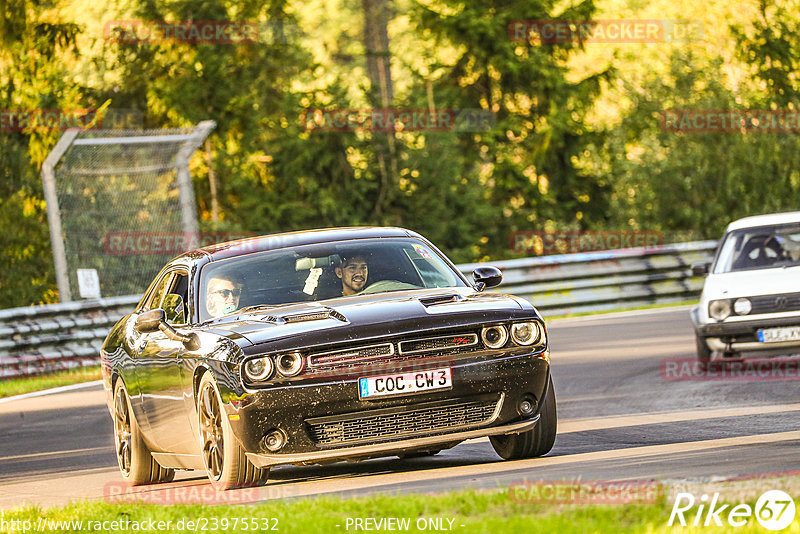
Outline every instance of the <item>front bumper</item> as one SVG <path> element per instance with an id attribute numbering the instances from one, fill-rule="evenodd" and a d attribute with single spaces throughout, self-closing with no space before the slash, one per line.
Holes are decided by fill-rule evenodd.
<path id="1" fill-rule="evenodd" d="M 388 442 L 307 453 L 283 454 L 266 454 L 246 453 L 247 458 L 257 467 L 261 468 L 279 465 L 313 463 L 384 456 L 409 451 L 430 448 L 434 448 L 438 445 L 448 445 L 470 439 L 494 435 L 515 434 L 533 430 L 541 417 L 537 415 L 532 418 L 514 423 L 487 428 Z"/>
<path id="2" fill-rule="evenodd" d="M 794 341 L 765 343 L 758 341 L 758 330 L 763 329 L 787 326 L 800 326 L 800 315 L 786 317 L 783 313 L 781 317 L 768 316 L 744 320 L 727 321 L 704 324 L 694 324 L 696 334 L 704 339 L 709 349 L 722 352 L 757 352 L 778 351 L 789 348 L 800 347 L 800 341 Z"/>
<path id="3" fill-rule="evenodd" d="M 233 431 L 251 461 L 258 466 L 319 462 L 395 454 L 406 451 L 446 448 L 466 439 L 492 435 L 525 432 L 535 427 L 541 402 L 546 392 L 550 370 L 546 352 L 532 353 L 518 351 L 512 354 L 466 362 L 451 363 L 452 388 L 406 396 L 359 399 L 358 377 L 322 383 L 307 383 L 248 392 L 236 405 L 225 404 Z M 326 441 L 316 426 L 319 422 L 337 424 L 337 420 L 362 424 L 364 439 L 350 438 L 342 442 Z M 471 419 L 469 424 L 454 424 L 460 413 L 453 406 L 486 403 L 489 399 L 496 406 L 482 419 Z M 263 437 L 274 429 L 281 429 L 287 436 L 286 445 L 278 452 L 267 451 Z M 380 428 L 403 427 L 403 432 L 382 436 L 369 422 L 380 416 Z M 519 405 L 523 399 L 532 400 L 535 407 L 533 414 L 521 415 Z M 449 410 L 446 420 L 451 426 L 436 427 L 440 418 Z M 416 419 L 402 419 L 411 413 L 425 424 L 418 424 Z"/>

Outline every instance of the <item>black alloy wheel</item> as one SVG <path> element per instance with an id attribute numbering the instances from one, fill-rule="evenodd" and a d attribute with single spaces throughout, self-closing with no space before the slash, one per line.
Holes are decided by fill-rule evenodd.
<path id="1" fill-rule="evenodd" d="M 114 432 L 116 456 L 120 470 L 125 478 L 130 477 L 131 465 L 131 458 L 132 450 L 130 414 L 128 407 L 127 396 L 124 388 L 118 387 L 116 390 L 114 404 Z"/>
<path id="2" fill-rule="evenodd" d="M 200 429 L 202 444 L 203 459 L 210 478 L 214 480 L 219 480 L 222 474 L 224 459 L 224 433 L 222 425 L 222 419 L 221 408 L 217 400 L 213 384 L 206 382 L 200 394 L 199 410 L 200 418 Z"/>

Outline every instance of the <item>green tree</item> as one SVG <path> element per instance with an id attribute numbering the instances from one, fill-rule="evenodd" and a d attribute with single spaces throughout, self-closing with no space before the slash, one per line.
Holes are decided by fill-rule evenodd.
<path id="1" fill-rule="evenodd" d="M 724 61 L 719 58 L 703 59 L 689 52 L 677 52 L 671 59 L 671 72 L 668 78 L 654 77 L 638 88 L 628 87 L 627 93 L 633 102 L 632 112 L 609 134 L 604 144 L 594 151 L 590 167 L 606 175 L 609 182 L 614 184 L 612 211 L 618 225 L 675 233 L 678 239 L 691 235 L 717 239 L 729 221 L 740 217 L 797 208 L 800 189 L 800 153 L 796 134 L 728 131 L 705 133 L 690 133 L 667 131 L 660 126 L 664 110 L 732 110 L 761 109 L 770 98 L 762 92 L 744 86 L 737 94 L 729 88 Z"/>
<path id="2" fill-rule="evenodd" d="M 439 227 L 449 221 L 470 231 L 460 234 L 460 242 L 445 241 L 445 246 L 461 249 L 469 243 L 474 243 L 471 258 L 459 255 L 460 260 L 509 256 L 509 238 L 515 230 L 541 229 L 556 224 L 562 227 L 584 227 L 604 220 L 607 212 L 606 185 L 594 176 L 583 173 L 574 163 L 574 158 L 585 150 L 595 137 L 583 121 L 601 87 L 600 81 L 613 75 L 607 71 L 575 83 L 567 80 L 567 60 L 581 49 L 581 43 L 519 43 L 509 38 L 509 23 L 529 19 L 590 19 L 595 5 L 587 0 L 558 13 L 554 2 L 501 0 L 462 2 L 445 0 L 436 4 L 418 3 L 412 10 L 419 34 L 430 34 L 437 44 L 454 51 L 454 58 L 427 66 L 428 71 L 441 73 L 432 83 L 437 108 L 481 109 L 495 114 L 496 123 L 489 131 L 457 136 L 458 157 L 449 158 L 439 171 L 439 190 L 470 188 L 469 203 L 452 203 L 454 210 L 425 224 Z M 410 99 L 418 105 L 426 102 L 425 85 L 419 84 Z M 457 232 L 455 227 L 434 233 L 453 237 Z M 472 224 L 462 224 L 467 217 L 473 217 Z M 432 156 L 424 152 L 419 154 L 421 160 Z"/>
<path id="3" fill-rule="evenodd" d="M 0 135 L 0 280 L 0 308 L 55 301 L 57 296 L 45 206 L 39 170 L 44 159 L 61 134 L 60 130 L 44 126 L 36 120 L 38 110 L 73 110 L 90 106 L 82 98 L 80 87 L 71 81 L 70 70 L 78 53 L 76 42 L 81 27 L 72 23 L 55 23 L 47 20 L 43 3 L 26 0 L 9 0 L 2 4 L 0 22 L 0 109 L 3 114 Z"/>

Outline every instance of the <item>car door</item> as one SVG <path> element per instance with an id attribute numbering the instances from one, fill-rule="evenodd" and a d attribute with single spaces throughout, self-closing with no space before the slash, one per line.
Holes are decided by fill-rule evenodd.
<path id="1" fill-rule="evenodd" d="M 171 279 L 172 273 L 168 272 L 159 276 L 152 286 L 141 307 L 129 317 L 128 336 L 130 360 L 125 370 L 125 383 L 130 399 L 134 415 L 148 445 L 152 446 L 151 432 L 147 416 L 144 409 L 144 401 L 145 397 L 143 387 L 148 390 L 152 371 L 149 365 L 151 361 L 148 346 L 152 339 L 151 334 L 139 331 L 135 326 L 136 321 L 141 313 L 159 307 L 162 298 L 167 290 L 167 286 Z"/>
<path id="2" fill-rule="evenodd" d="M 141 370 L 138 377 L 138 386 L 148 431 L 149 442 L 153 452 L 182 452 L 186 448 L 182 444 L 193 437 L 185 409 L 183 376 L 180 366 L 186 350 L 182 342 L 171 339 L 160 330 L 142 335 L 139 348 L 138 365 Z M 173 295 L 172 291 L 185 286 L 189 273 L 181 268 L 166 272 L 159 284 L 154 298 L 148 309 L 161 308 L 167 296 Z M 173 315 L 167 318 L 167 322 L 180 329 L 185 324 L 188 310 L 184 310 L 183 317 Z"/>

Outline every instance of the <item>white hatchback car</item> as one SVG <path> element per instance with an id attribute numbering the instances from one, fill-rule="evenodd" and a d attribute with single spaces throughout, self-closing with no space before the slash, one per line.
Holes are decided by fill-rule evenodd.
<path id="1" fill-rule="evenodd" d="M 790 353 L 800 347 L 800 211 L 756 216 L 740 219 L 729 224 L 721 241 L 712 264 L 698 264 L 691 266 L 695 275 L 707 274 L 699 305 L 692 309 L 691 316 L 696 335 L 698 360 L 705 364 L 717 355 L 723 359 L 739 357 L 743 353 L 758 353 L 765 354 Z"/>

